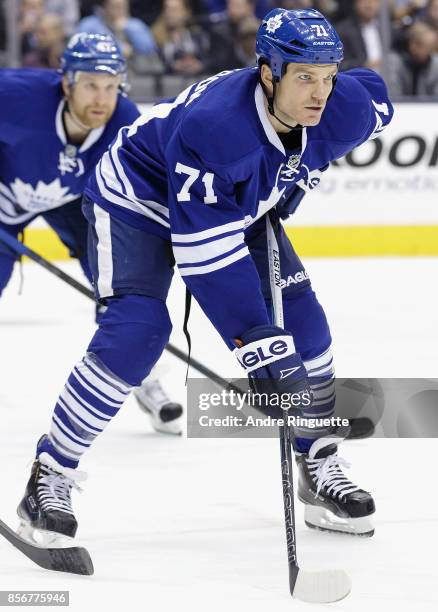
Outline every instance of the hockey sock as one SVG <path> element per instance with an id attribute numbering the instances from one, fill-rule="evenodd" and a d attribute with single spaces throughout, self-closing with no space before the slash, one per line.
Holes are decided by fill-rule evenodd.
<path id="1" fill-rule="evenodd" d="M 336 399 L 335 394 L 335 373 L 333 363 L 333 359 L 330 346 L 324 353 L 317 357 L 304 362 L 308 374 L 310 386 L 313 394 L 313 402 L 311 407 L 302 411 L 302 417 L 306 419 L 329 419 L 333 416 L 335 403 Z M 333 427 L 329 425 L 321 427 L 302 427 L 298 426 L 294 428 L 294 433 L 295 437 L 294 444 L 295 449 L 299 452 L 308 452 L 314 441 L 319 438 L 327 436 L 333 432 Z"/>
<path id="2" fill-rule="evenodd" d="M 122 381 L 109 371 L 95 355 L 88 353 L 73 369 L 56 404 L 52 419 L 49 435 L 42 440 L 38 447 L 38 455 L 46 451 L 63 466 L 73 468 L 77 467 L 82 454 L 90 447 L 96 436 L 102 432 L 119 410 L 130 391 L 131 387 Z"/>
<path id="3" fill-rule="evenodd" d="M 333 416 L 335 400 L 333 357 L 331 351 L 331 335 L 324 311 L 311 288 L 307 289 L 296 294 L 285 296 L 283 300 L 285 320 L 285 328 L 292 332 L 296 348 L 300 354 L 308 373 L 310 386 L 314 395 L 312 407 L 303 411 L 302 416 L 308 419 L 328 419 Z M 315 439 L 329 435 L 332 431 L 332 427 L 295 427 L 294 432 L 294 448 L 300 452 L 308 452 Z"/>

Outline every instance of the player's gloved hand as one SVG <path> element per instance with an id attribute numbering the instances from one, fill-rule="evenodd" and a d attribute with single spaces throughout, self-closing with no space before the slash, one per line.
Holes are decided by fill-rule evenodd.
<path id="1" fill-rule="evenodd" d="M 283 418 L 283 409 L 287 408 L 291 414 L 300 413 L 302 409 L 310 407 L 312 402 L 312 392 L 308 381 L 307 372 L 299 354 L 295 352 L 292 335 L 279 327 L 266 325 L 253 328 L 242 335 L 241 340 L 242 346 L 234 351 L 239 362 L 245 370 L 249 378 L 250 386 L 253 393 L 263 393 L 268 395 L 268 402 L 259 404 L 259 409 L 273 418 Z"/>

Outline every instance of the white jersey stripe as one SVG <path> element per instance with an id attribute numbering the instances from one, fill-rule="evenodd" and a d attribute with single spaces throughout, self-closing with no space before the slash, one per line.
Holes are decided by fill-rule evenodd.
<path id="1" fill-rule="evenodd" d="M 104 175 L 101 173 L 98 166 L 96 170 L 96 179 L 101 193 L 108 201 L 147 217 L 167 228 L 171 227 L 168 222 L 167 222 L 147 208 L 146 201 L 143 205 L 137 202 L 134 202 L 114 194 L 106 187 Z"/>
<path id="2" fill-rule="evenodd" d="M 147 113 L 140 115 L 129 128 L 126 135 L 128 139 L 136 134 L 139 127 L 144 125 L 153 119 L 165 119 L 171 112 L 171 111 L 184 102 L 187 98 L 192 87 L 192 85 L 180 93 L 173 103 L 162 103 L 155 106 Z M 122 146 L 124 127 L 119 132 L 116 140 L 111 149 L 112 158 L 121 181 L 123 183 L 124 191 L 130 200 L 139 201 L 134 191 L 133 187 L 126 174 L 118 155 L 118 149 Z"/>
<path id="3" fill-rule="evenodd" d="M 219 256 L 228 253 L 233 249 L 240 245 L 244 246 L 244 237 L 243 232 L 239 232 L 239 233 L 195 246 L 173 246 L 173 251 L 177 264 L 196 263 L 209 260 Z"/>
<path id="4" fill-rule="evenodd" d="M 179 268 L 180 276 L 188 276 L 201 274 L 205 274 L 224 268 L 241 259 L 250 254 L 247 246 L 242 246 L 244 247 L 231 255 L 213 263 L 202 266 L 196 267 Z"/>
<path id="5" fill-rule="evenodd" d="M 196 242 L 216 236 L 233 231 L 241 229 L 244 229 L 244 219 L 235 221 L 201 231 L 189 234 L 183 234 L 171 233 L 172 241 L 176 243 L 185 243 Z"/>
<path id="6" fill-rule="evenodd" d="M 98 266 L 98 279 L 97 284 L 100 297 L 108 297 L 113 295 L 112 282 L 113 271 L 112 248 L 110 223 L 111 223 L 110 215 L 100 207 L 95 204 L 93 208 L 96 220 L 95 227 L 98 240 L 97 246 Z"/>

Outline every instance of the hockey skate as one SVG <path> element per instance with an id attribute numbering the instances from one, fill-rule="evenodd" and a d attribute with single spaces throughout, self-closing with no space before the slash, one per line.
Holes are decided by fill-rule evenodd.
<path id="1" fill-rule="evenodd" d="M 312 528 L 335 532 L 369 537 L 373 535 L 374 529 L 370 517 L 375 511 L 374 501 L 371 495 L 351 482 L 342 471 L 341 467 L 349 467 L 348 463 L 337 455 L 337 445 L 342 439 L 338 437 L 327 437 L 316 440 L 313 444 L 308 453 L 295 453 L 299 470 L 298 497 L 305 505 L 305 524 Z"/>
<path id="2" fill-rule="evenodd" d="M 81 490 L 77 483 L 86 479 L 86 474 L 75 469 L 67 468 L 61 465 L 47 453 L 43 451 L 32 464 L 31 475 L 26 488 L 25 494 L 17 509 L 17 513 L 20 519 L 20 525 L 16 533 L 33 544 L 43 547 L 57 548 L 70 546 L 77 530 L 78 525 L 72 509 L 71 498 L 71 492 L 73 488 Z"/>
<path id="3" fill-rule="evenodd" d="M 158 432 L 176 435 L 182 435 L 182 418 L 183 410 L 181 405 L 170 400 L 160 383 L 158 379 L 151 380 L 147 378 L 140 387 L 134 389 L 134 395 L 141 409 L 149 415 L 154 429 Z"/>

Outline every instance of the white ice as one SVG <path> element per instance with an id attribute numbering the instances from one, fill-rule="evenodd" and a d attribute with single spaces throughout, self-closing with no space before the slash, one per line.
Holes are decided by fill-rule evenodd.
<path id="1" fill-rule="evenodd" d="M 199 440 L 167 437 L 154 433 L 132 398 L 80 464 L 90 474 L 83 493 L 73 499 L 80 525 L 78 538 L 92 553 L 96 572 L 92 578 L 51 573 L 35 566 L 5 541 L 0 540 L 0 590 L 69 589 L 72 610 L 140 611 L 209 610 L 323 610 L 289 598 L 277 440 Z M 438 609 L 436 552 L 438 527 L 435 440 L 370 440 L 344 443 L 341 454 L 352 462 L 351 477 L 376 496 L 376 537 L 366 540 L 313 532 L 304 527 L 302 508 L 297 501 L 298 560 L 307 569 L 341 567 L 351 574 L 354 588 L 347 599 L 331 606 L 332 610 L 363 612 L 382 609 L 431 611 Z M 16 527 L 15 508 L 23 492 L 37 439 L 47 429 L 52 407 L 73 364 L 81 357 L 94 329 L 92 303 L 35 264 L 24 264 L 24 293 L 18 297 L 18 270 L 0 302 L 0 395 L 1 417 L 0 446 L 0 518 Z M 437 259 L 429 258 L 390 259 L 309 259 L 305 263 L 331 324 L 338 376 L 438 377 L 437 344 Z M 193 355 L 224 376 L 239 375 L 240 369 L 196 306 L 192 315 Z M 184 402 L 185 366 L 169 355 L 165 360 L 163 378 L 174 399 Z M 176 278 L 169 302 L 175 326 L 171 341 L 185 349 L 182 327 L 183 283 Z M 75 262 L 61 265 L 69 273 L 81 278 Z"/>

